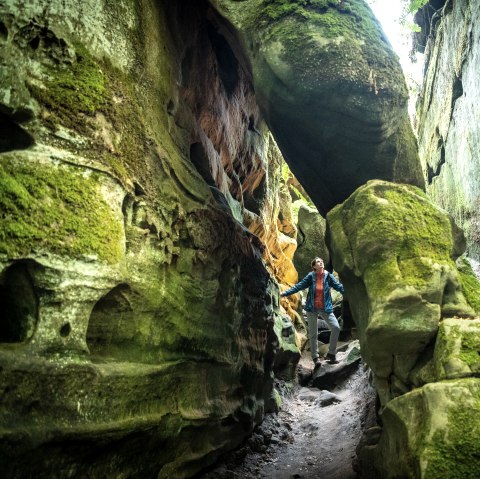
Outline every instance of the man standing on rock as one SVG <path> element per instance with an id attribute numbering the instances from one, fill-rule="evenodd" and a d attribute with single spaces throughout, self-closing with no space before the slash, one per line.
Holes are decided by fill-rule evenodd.
<path id="1" fill-rule="evenodd" d="M 311 264 L 313 271 L 309 273 L 299 282 L 280 294 L 283 297 L 289 296 L 308 287 L 309 288 L 305 306 L 305 310 L 307 314 L 308 328 L 308 335 L 310 340 L 311 352 L 312 358 L 316 369 L 321 365 L 318 352 L 318 316 L 326 322 L 331 331 L 328 353 L 326 355 L 326 359 L 332 364 L 337 363 L 336 358 L 336 348 L 340 330 L 339 323 L 333 312 L 333 308 L 331 294 L 331 287 L 343 294 L 344 290 L 343 285 L 337 281 L 333 275 L 324 269 L 324 262 L 322 258 L 317 257 L 312 260 Z"/>

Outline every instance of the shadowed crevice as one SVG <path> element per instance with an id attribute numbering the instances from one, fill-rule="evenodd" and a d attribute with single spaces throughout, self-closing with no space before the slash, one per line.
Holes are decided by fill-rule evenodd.
<path id="1" fill-rule="evenodd" d="M 33 137 L 9 116 L 4 113 L 0 112 L 0 152 L 5 152 L 10 151 L 27 149 L 35 144 Z"/>

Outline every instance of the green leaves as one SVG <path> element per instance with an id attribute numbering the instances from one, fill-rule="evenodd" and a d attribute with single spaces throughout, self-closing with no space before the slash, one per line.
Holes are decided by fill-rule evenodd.
<path id="1" fill-rule="evenodd" d="M 421 8 L 426 4 L 427 4 L 429 0 L 409 0 L 408 8 L 408 12 L 414 14 Z"/>

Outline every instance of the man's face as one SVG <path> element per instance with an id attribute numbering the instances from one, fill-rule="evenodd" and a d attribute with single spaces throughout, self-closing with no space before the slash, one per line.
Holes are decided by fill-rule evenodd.
<path id="1" fill-rule="evenodd" d="M 314 269 L 321 272 L 324 268 L 324 263 L 322 259 L 318 258 L 317 258 L 314 265 Z"/>

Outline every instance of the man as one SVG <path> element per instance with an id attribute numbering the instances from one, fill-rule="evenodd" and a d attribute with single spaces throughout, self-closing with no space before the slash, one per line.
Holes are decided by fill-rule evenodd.
<path id="1" fill-rule="evenodd" d="M 337 319 L 333 313 L 333 308 L 331 294 L 331 287 L 343 294 L 344 290 L 343 285 L 337 281 L 333 275 L 324 269 L 324 262 L 322 258 L 317 257 L 312 260 L 311 264 L 313 271 L 309 273 L 299 282 L 280 294 L 283 298 L 309 287 L 305 308 L 307 314 L 308 328 L 312 357 L 316 370 L 321 364 L 319 357 L 317 340 L 318 332 L 318 316 L 326 322 L 331 331 L 328 353 L 326 355 L 326 359 L 332 364 L 337 363 L 336 356 L 336 350 L 340 329 Z"/>

